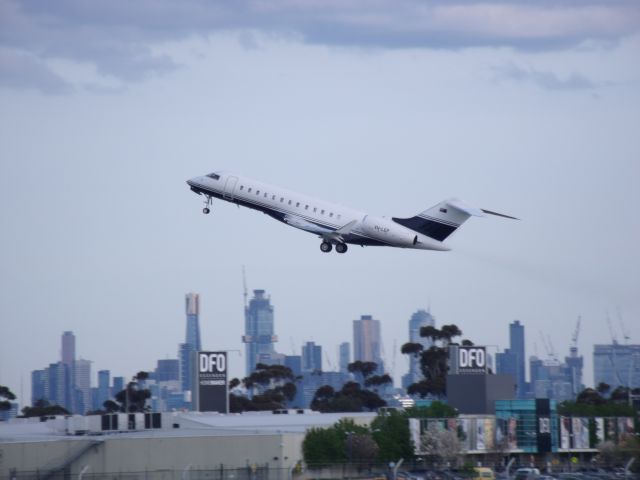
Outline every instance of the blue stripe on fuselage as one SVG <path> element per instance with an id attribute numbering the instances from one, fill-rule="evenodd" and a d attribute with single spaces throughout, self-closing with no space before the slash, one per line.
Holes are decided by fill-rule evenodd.
<path id="1" fill-rule="evenodd" d="M 266 205 L 262 202 L 250 202 L 235 196 L 231 198 L 227 198 L 221 193 L 209 189 L 197 184 L 190 184 L 190 189 L 196 193 L 207 195 L 253 209 L 260 211 L 283 223 L 287 224 L 283 218 L 288 214 L 295 215 L 308 221 L 319 227 L 330 229 L 334 231 L 341 227 L 335 224 L 322 223 L 312 217 L 278 210 Z M 367 236 L 360 232 L 352 232 L 342 236 L 346 243 L 371 246 L 391 246 L 389 244 Z"/>

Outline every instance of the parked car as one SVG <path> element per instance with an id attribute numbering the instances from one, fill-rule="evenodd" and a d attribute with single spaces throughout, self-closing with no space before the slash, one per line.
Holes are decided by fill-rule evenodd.
<path id="1" fill-rule="evenodd" d="M 495 474 L 491 468 L 483 467 L 475 467 L 473 476 L 471 478 L 474 480 L 495 480 Z"/>
<path id="2" fill-rule="evenodd" d="M 540 473 L 539 469 L 535 468 L 520 468 L 516 470 L 514 478 L 516 480 L 536 480 L 540 477 Z"/>

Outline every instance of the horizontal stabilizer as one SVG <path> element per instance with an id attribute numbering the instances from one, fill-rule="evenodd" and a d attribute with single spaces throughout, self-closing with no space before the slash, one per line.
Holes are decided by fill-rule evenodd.
<path id="1" fill-rule="evenodd" d="M 479 209 L 468 205 L 457 199 L 452 199 L 445 202 L 450 207 L 454 208 L 470 216 L 484 217 L 484 210 Z"/>
<path id="2" fill-rule="evenodd" d="M 481 211 L 487 214 L 501 217 L 516 220 L 520 220 L 520 219 L 515 217 L 499 213 L 484 209 L 481 209 Z"/>

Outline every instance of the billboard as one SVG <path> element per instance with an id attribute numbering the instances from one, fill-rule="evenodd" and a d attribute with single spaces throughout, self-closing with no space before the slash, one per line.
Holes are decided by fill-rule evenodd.
<path id="1" fill-rule="evenodd" d="M 228 385 L 227 352 L 205 352 L 201 351 L 196 354 L 195 410 L 202 412 L 211 412 L 228 413 Z"/>
<path id="2" fill-rule="evenodd" d="M 458 369 L 457 373 L 462 374 L 487 374 L 487 366 L 486 347 L 472 346 L 458 346 L 457 349 L 457 365 Z"/>

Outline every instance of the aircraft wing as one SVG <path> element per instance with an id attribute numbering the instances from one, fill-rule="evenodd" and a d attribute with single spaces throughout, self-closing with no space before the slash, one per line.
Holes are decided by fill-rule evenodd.
<path id="1" fill-rule="evenodd" d="M 328 228 L 322 227 L 298 217 L 290 215 L 285 215 L 284 220 L 286 223 L 292 226 L 309 232 L 318 234 L 322 238 L 332 241 L 342 242 L 343 238 L 342 235 L 348 234 L 356 224 L 358 220 L 353 220 L 335 231 Z"/>
<path id="2" fill-rule="evenodd" d="M 329 228 L 322 227 L 298 217 L 290 215 L 285 215 L 284 222 L 292 226 L 309 232 L 314 233 L 321 235 L 331 234 L 335 232 Z"/>

